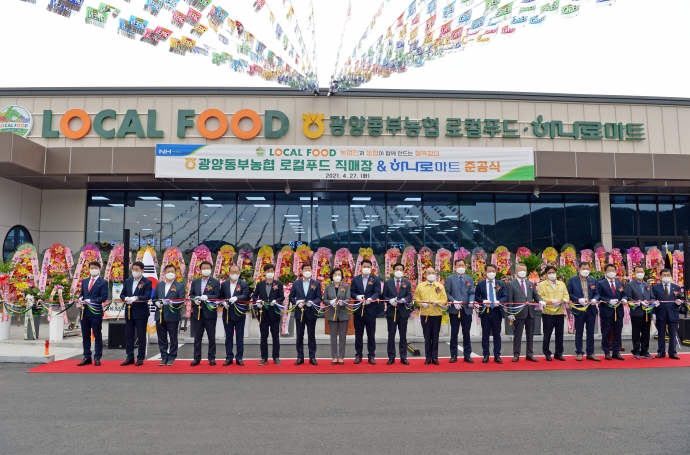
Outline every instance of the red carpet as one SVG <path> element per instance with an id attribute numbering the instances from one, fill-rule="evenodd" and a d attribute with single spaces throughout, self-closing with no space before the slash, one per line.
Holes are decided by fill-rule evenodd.
<path id="1" fill-rule="evenodd" d="M 481 358 L 474 358 L 475 364 L 469 364 L 461 360 L 453 364 L 449 363 L 447 358 L 440 359 L 440 365 L 424 365 L 424 359 L 412 358 L 408 366 L 403 365 L 398 361 L 392 365 L 386 365 L 387 359 L 377 359 L 377 365 L 370 365 L 366 361 L 355 366 L 352 359 L 347 359 L 345 365 L 331 365 L 330 359 L 320 359 L 318 367 L 307 364 L 293 366 L 294 359 L 284 359 L 281 366 L 274 365 L 271 360 L 266 366 L 258 366 L 258 360 L 245 360 L 245 366 L 241 367 L 234 364 L 226 367 L 222 367 L 222 360 L 213 367 L 204 359 L 199 366 L 191 367 L 189 360 L 177 360 L 174 366 L 158 366 L 159 360 L 146 361 L 141 367 L 130 366 L 120 367 L 121 360 L 104 360 L 99 368 L 92 365 L 77 367 L 78 359 L 56 361 L 33 368 L 28 372 L 35 373 L 118 374 L 365 374 L 388 373 L 448 373 L 481 372 L 540 371 L 623 369 L 650 368 L 671 368 L 690 367 L 690 354 L 680 354 L 681 360 L 664 359 L 636 360 L 630 355 L 624 355 L 625 361 L 614 360 L 597 362 L 589 361 L 576 361 L 574 356 L 566 356 L 566 362 L 558 361 L 546 362 L 543 357 L 538 357 L 539 363 L 528 362 L 522 357 L 519 362 L 513 363 L 511 357 L 504 357 L 504 364 L 497 364 L 492 360 L 486 364 L 481 364 Z"/>

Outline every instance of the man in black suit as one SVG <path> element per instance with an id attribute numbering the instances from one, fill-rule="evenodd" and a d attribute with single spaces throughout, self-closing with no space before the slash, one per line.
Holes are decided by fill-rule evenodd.
<path id="1" fill-rule="evenodd" d="M 77 304 L 77 308 L 81 308 L 80 324 L 82 333 L 83 359 L 77 366 L 82 366 L 92 364 L 91 353 L 91 334 L 93 330 L 95 344 L 95 348 L 93 364 L 100 367 L 103 347 L 102 336 L 103 304 L 108 299 L 108 282 L 104 279 L 100 277 L 101 264 L 95 261 L 89 263 L 89 270 L 91 277 L 83 280 L 80 295 Z"/>
<path id="2" fill-rule="evenodd" d="M 387 320 L 388 336 L 387 352 L 388 356 L 388 365 L 393 364 L 396 358 L 395 345 L 395 341 L 396 331 L 399 331 L 399 350 L 401 361 L 404 365 L 409 365 L 407 358 L 407 329 L 410 312 L 408 305 L 412 303 L 411 283 L 403 277 L 404 267 L 400 262 L 393 265 L 394 277 L 384 282 L 383 297 L 386 307 L 385 311 Z"/>
<path id="3" fill-rule="evenodd" d="M 312 272 L 311 264 L 305 262 L 301 268 L 302 278 L 295 281 L 291 289 L 289 297 L 289 301 L 292 306 L 297 305 L 294 314 L 296 325 L 296 345 L 297 357 L 295 365 L 300 365 L 304 363 L 304 358 L 303 339 L 306 326 L 308 334 L 309 363 L 313 365 L 317 365 L 316 356 L 316 344 L 315 331 L 317 318 L 314 308 L 320 306 L 322 298 L 321 286 L 319 282 L 311 278 Z"/>
<path id="4" fill-rule="evenodd" d="M 373 366 L 376 362 L 375 357 L 376 344 L 375 340 L 376 320 L 381 308 L 378 301 L 381 291 L 380 279 L 376 276 L 371 274 L 371 270 L 372 264 L 370 260 L 364 259 L 361 264 L 361 274 L 353 278 L 351 286 L 351 297 L 355 300 L 361 302 L 361 308 L 354 312 L 355 342 L 355 364 L 361 363 L 363 350 L 363 339 L 365 328 L 367 335 L 368 360 Z"/>
<path id="5" fill-rule="evenodd" d="M 507 285 L 508 298 L 507 302 L 523 304 L 525 306 L 515 315 L 508 316 L 513 322 L 514 333 L 513 344 L 513 362 L 518 362 L 521 352 L 521 341 L 523 330 L 525 330 L 526 336 L 526 360 L 534 362 L 538 362 L 533 353 L 533 343 L 536 315 L 536 309 L 533 303 L 538 303 L 542 300 L 538 293 L 537 288 L 532 282 L 527 279 L 527 268 L 525 264 L 519 263 L 515 267 L 517 277 Z"/>
<path id="6" fill-rule="evenodd" d="M 590 272 L 590 264 L 586 262 L 581 262 L 579 268 L 579 275 L 568 279 L 567 290 L 572 303 L 577 305 L 581 308 L 588 305 L 584 311 L 573 308 L 572 311 L 574 316 L 576 359 L 578 361 L 582 361 L 584 352 L 583 349 L 583 336 L 586 331 L 586 359 L 599 362 L 600 360 L 594 353 L 594 333 L 598 311 L 597 307 L 600 297 L 598 293 L 597 280 L 589 276 Z"/>
<path id="7" fill-rule="evenodd" d="M 493 344 L 494 361 L 500 364 L 503 363 L 500 356 L 501 352 L 501 327 L 504 316 L 505 318 L 504 309 L 498 304 L 507 302 L 507 293 L 505 284 L 501 281 L 495 279 L 496 275 L 496 266 L 492 264 L 486 265 L 486 279 L 479 282 L 475 289 L 475 305 L 479 305 L 481 309 L 480 314 L 482 333 L 482 344 L 483 358 L 482 363 L 488 363 L 490 352 L 489 336 L 493 335 Z"/>
<path id="8" fill-rule="evenodd" d="M 232 364 L 235 359 L 238 366 L 243 366 L 244 339 L 244 334 L 246 319 L 246 313 L 249 306 L 249 290 L 247 282 L 240 279 L 240 270 L 238 266 L 232 265 L 230 269 L 229 279 L 223 282 L 221 286 L 221 297 L 227 301 L 223 303 L 224 310 L 222 315 L 226 338 L 225 343 L 226 355 L 226 359 L 223 365 L 226 366 Z M 233 333 L 237 341 L 237 355 L 233 356 Z"/>
<path id="9" fill-rule="evenodd" d="M 178 348 L 178 331 L 181 318 L 181 313 L 185 306 L 185 288 L 183 283 L 175 280 L 177 270 L 175 265 L 169 264 L 164 268 L 164 280 L 157 284 L 154 297 L 157 309 L 155 314 L 158 341 L 161 357 L 161 361 L 158 366 L 172 366 L 177 356 Z"/>
<path id="10" fill-rule="evenodd" d="M 682 304 L 682 292 L 680 287 L 672 282 L 672 277 L 671 270 L 667 269 L 663 269 L 661 273 L 662 282 L 652 287 L 656 305 L 653 316 L 658 332 L 658 352 L 655 358 L 661 358 L 665 357 L 666 351 L 666 343 L 665 341 L 668 324 L 668 331 L 669 341 L 668 352 L 671 359 L 679 360 L 677 353 L 676 343 L 678 326 L 680 319 L 680 308 Z"/>
<path id="11" fill-rule="evenodd" d="M 628 304 L 625 296 L 623 283 L 616 278 L 617 272 L 616 266 L 612 264 L 607 264 L 604 269 L 607 278 L 598 281 L 597 286 L 597 291 L 602 301 L 600 305 L 600 321 L 602 336 L 602 350 L 604 351 L 606 360 L 616 359 L 621 361 L 625 359 L 620 354 L 621 338 L 624 319 L 624 305 Z M 610 346 L 610 337 L 612 331 L 613 333 L 613 346 Z M 610 353 L 613 349 L 613 355 Z"/>
<path id="12" fill-rule="evenodd" d="M 257 364 L 260 366 L 266 365 L 268 361 L 268 335 L 270 330 L 272 338 L 272 356 L 273 360 L 276 365 L 281 365 L 280 356 L 280 329 L 281 313 L 275 305 L 283 303 L 285 299 L 283 287 L 282 283 L 274 279 L 275 275 L 275 266 L 272 264 L 266 264 L 263 269 L 265 273 L 265 280 L 260 281 L 257 285 L 252 295 L 252 300 L 255 301 L 255 305 L 259 312 L 259 324 L 261 339 L 260 343 L 261 361 Z"/>
<path id="13" fill-rule="evenodd" d="M 142 276 L 144 268 L 144 264 L 139 261 L 132 263 L 132 277 L 125 280 L 122 291 L 120 295 L 120 299 L 125 302 L 125 333 L 126 359 L 120 366 L 125 366 L 133 364 L 137 366 L 142 366 L 146 355 L 147 337 L 147 324 L 150 313 L 148 303 L 152 296 L 152 284 L 147 278 Z M 136 365 L 134 359 L 134 343 L 135 329 L 139 344 L 138 348 Z"/>
<path id="14" fill-rule="evenodd" d="M 212 264 L 207 261 L 203 261 L 200 265 L 201 277 L 192 281 L 189 298 L 193 300 L 192 309 L 191 321 L 194 332 L 194 350 L 192 366 L 198 366 L 201 360 L 201 350 L 204 331 L 206 331 L 209 344 L 208 349 L 208 361 L 211 366 L 215 366 L 216 348 L 215 332 L 218 315 L 217 310 L 207 301 L 220 298 L 220 281 L 211 276 L 212 270 Z"/>
<path id="15" fill-rule="evenodd" d="M 631 306 L 630 315 L 632 330 L 633 349 L 632 352 L 635 359 L 644 358 L 649 359 L 653 358 L 649 352 L 649 348 L 651 324 L 651 318 L 645 311 L 644 306 L 653 300 L 653 296 L 651 285 L 644 281 L 645 273 L 643 266 L 639 265 L 634 267 L 634 275 L 635 279 L 626 284 L 625 289 L 625 294 Z"/>

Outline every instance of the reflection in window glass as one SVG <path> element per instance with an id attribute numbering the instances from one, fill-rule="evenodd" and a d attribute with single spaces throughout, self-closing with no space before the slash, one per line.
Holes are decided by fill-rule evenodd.
<path id="1" fill-rule="evenodd" d="M 385 221 L 386 211 L 384 198 L 384 194 L 362 193 L 350 193 L 350 248 L 356 258 L 358 252 L 360 248 L 372 248 L 375 254 L 384 254 L 386 247 L 386 232 L 383 228 Z"/>
<path id="2" fill-rule="evenodd" d="M 675 228 L 673 212 L 673 202 L 671 196 L 658 196 L 659 227 L 661 236 L 675 236 Z"/>
<path id="3" fill-rule="evenodd" d="M 311 193 L 292 193 L 288 195 L 281 193 L 276 193 L 275 234 L 274 250 L 279 251 L 284 245 L 290 245 L 293 249 L 302 244 L 309 244 L 311 239 L 312 199 Z M 314 210 L 318 210 L 318 201 L 313 201 Z"/>
<path id="4" fill-rule="evenodd" d="M 417 251 L 424 245 L 423 236 L 422 199 L 420 194 L 397 193 L 388 195 L 387 210 L 386 230 L 388 242 L 388 248 L 395 247 L 399 248 L 402 252 L 407 245 L 413 246 Z M 384 231 L 382 228 L 380 232 Z"/>
<path id="5" fill-rule="evenodd" d="M 676 231 L 678 236 L 681 236 L 683 230 L 690 230 L 690 199 L 685 196 L 675 196 L 674 200 L 676 212 Z"/>
<path id="6" fill-rule="evenodd" d="M 471 251 L 476 247 L 480 247 L 487 251 L 492 251 L 496 248 L 495 237 L 495 214 L 494 209 L 493 196 L 489 194 L 472 194 L 462 193 L 460 196 L 460 216 L 461 246 Z"/>
<path id="7" fill-rule="evenodd" d="M 325 247 L 329 248 L 334 252 L 341 248 L 349 248 L 348 223 L 348 206 L 349 202 L 347 193 L 332 193 L 322 192 L 320 193 L 313 193 L 314 203 L 318 205 L 318 209 L 314 210 L 313 244 L 312 248 L 315 252 L 319 247 Z"/>
<path id="8" fill-rule="evenodd" d="M 528 195 L 512 194 L 501 194 L 496 196 L 496 243 L 500 246 L 504 246 L 513 251 L 522 246 L 530 247 L 531 243 L 530 216 L 530 211 L 528 199 Z"/>
<path id="9" fill-rule="evenodd" d="M 3 261 L 11 261 L 14 254 L 20 245 L 24 243 L 32 243 L 32 238 L 27 229 L 24 226 L 18 225 L 11 228 L 6 235 L 3 244 Z"/>
<path id="10" fill-rule="evenodd" d="M 129 192 L 126 197 L 125 218 L 125 229 L 130 229 L 130 234 L 131 238 L 130 245 L 130 250 L 136 250 L 145 245 L 150 245 L 160 252 L 161 248 L 160 236 L 162 205 L 162 194 L 158 192 Z"/>
<path id="11" fill-rule="evenodd" d="M 109 249 L 109 246 L 122 241 L 123 237 L 125 204 L 124 198 L 125 196 L 124 192 L 89 192 L 87 199 L 87 216 L 86 243 L 96 243 L 105 249 Z"/>
<path id="12" fill-rule="evenodd" d="M 238 199 L 238 215 L 237 246 L 241 247 L 245 244 L 249 244 L 253 250 L 257 250 L 264 245 L 269 245 L 273 244 L 274 227 L 274 197 L 273 193 L 256 193 L 240 193 Z"/>
<path id="13" fill-rule="evenodd" d="M 227 244 L 236 246 L 237 215 L 236 204 L 236 193 L 212 192 L 208 193 L 201 193 L 199 221 L 199 238 L 200 242 L 205 244 L 215 253 L 223 246 Z M 193 196 L 194 199 L 200 196 Z"/>
<path id="14" fill-rule="evenodd" d="M 163 211 L 161 230 L 162 248 L 165 249 L 172 246 L 178 247 L 183 251 L 192 251 L 199 243 L 198 235 L 199 227 L 199 208 L 198 193 L 180 192 L 164 192 L 163 201 L 158 203 L 162 205 Z"/>
<path id="15" fill-rule="evenodd" d="M 542 251 L 548 247 L 553 247 L 560 251 L 563 245 L 571 242 L 566 242 L 565 218 L 565 213 L 562 195 L 542 194 L 539 198 L 531 196 L 532 249 L 535 251 Z"/>
<path id="16" fill-rule="evenodd" d="M 453 193 L 424 194 L 424 244 L 434 250 L 441 248 L 447 249 L 453 252 L 458 249 L 459 231 L 459 211 L 457 195 Z"/>
<path id="17" fill-rule="evenodd" d="M 599 208 L 598 195 L 578 195 L 573 194 L 565 196 L 566 227 L 567 231 L 567 243 L 573 244 L 578 251 L 582 249 L 593 249 L 596 244 L 600 242 L 600 213 Z"/>
<path id="18" fill-rule="evenodd" d="M 640 224 L 640 235 L 647 236 L 658 236 L 657 213 L 656 196 L 638 196 L 638 209 Z"/>
<path id="19" fill-rule="evenodd" d="M 611 213 L 612 235 L 614 236 L 637 235 L 636 208 L 635 196 L 619 195 L 611 195 Z"/>

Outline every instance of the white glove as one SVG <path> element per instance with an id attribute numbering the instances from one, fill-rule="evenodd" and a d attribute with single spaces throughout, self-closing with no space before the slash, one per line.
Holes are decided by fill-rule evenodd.
<path id="1" fill-rule="evenodd" d="M 208 296 L 204 295 L 200 296 L 199 299 L 203 301 L 207 301 L 208 300 Z"/>
<path id="2" fill-rule="evenodd" d="M 461 305 L 459 303 L 455 303 L 454 306 L 455 309 L 459 311 L 461 309 Z"/>
<path id="3" fill-rule="evenodd" d="M 274 300 L 271 302 L 271 306 L 273 306 L 277 303 L 276 300 Z"/>
<path id="4" fill-rule="evenodd" d="M 551 303 L 554 305 L 558 305 L 561 303 L 558 300 L 554 299 L 553 299 Z"/>
<path id="5" fill-rule="evenodd" d="M 584 298 L 580 298 L 578 301 L 578 302 L 580 305 L 584 305 L 586 302 Z"/>
<path id="6" fill-rule="evenodd" d="M 313 302 L 312 301 L 308 301 L 306 305 L 309 307 L 312 307 L 313 306 Z"/>
<path id="7" fill-rule="evenodd" d="M 298 306 L 301 310 L 304 307 L 304 303 L 305 302 L 301 301 L 298 304 Z"/>
<path id="8" fill-rule="evenodd" d="M 422 303 L 422 307 L 424 308 L 428 308 L 429 305 L 426 303 Z"/>
<path id="9" fill-rule="evenodd" d="M 656 301 L 655 303 L 654 301 L 654 305 L 655 307 L 659 307 L 660 306 L 660 302 L 659 301 Z"/>
<path id="10" fill-rule="evenodd" d="M 619 301 L 616 299 L 611 299 L 609 303 L 612 305 L 614 305 Z"/>
<path id="11" fill-rule="evenodd" d="M 371 299 L 365 299 L 367 300 L 363 303 L 366 305 L 369 305 L 371 303 Z"/>
<path id="12" fill-rule="evenodd" d="M 656 314 L 652 314 L 652 320 L 656 320 Z"/>
<path id="13" fill-rule="evenodd" d="M 390 299 L 389 302 L 391 305 L 395 305 L 397 300 L 394 298 L 392 299 Z"/>
<path id="14" fill-rule="evenodd" d="M 487 305 L 485 304 L 489 304 L 492 302 L 489 300 L 485 300 L 484 299 L 483 304 Z"/>
<path id="15" fill-rule="evenodd" d="M 468 304 L 469 308 L 475 308 L 475 305 L 472 303 L 470 303 Z"/>
<path id="16" fill-rule="evenodd" d="M 678 299 L 675 303 L 679 306 L 682 305 L 682 301 Z"/>
<path id="17" fill-rule="evenodd" d="M 341 300 L 339 303 L 340 306 L 344 306 L 346 302 Z"/>
<path id="18" fill-rule="evenodd" d="M 515 320 L 515 316 L 514 315 L 510 315 L 509 318 L 510 321 L 514 321 Z"/>
<path id="19" fill-rule="evenodd" d="M 237 297 L 233 296 L 234 297 L 231 297 L 229 301 L 230 301 L 231 304 L 233 304 L 238 300 Z"/>
<path id="20" fill-rule="evenodd" d="M 546 306 L 546 302 L 544 301 L 540 301 L 539 304 L 542 309 Z"/>
<path id="21" fill-rule="evenodd" d="M 334 299 L 330 301 L 330 305 L 334 307 L 338 306 L 337 305 L 337 299 Z"/>
<path id="22" fill-rule="evenodd" d="M 649 303 L 647 301 L 643 301 L 641 302 L 643 305 L 647 305 Z"/>
<path id="23" fill-rule="evenodd" d="M 364 295 L 358 295 L 357 298 L 357 300 L 364 300 Z"/>
<path id="24" fill-rule="evenodd" d="M 627 302 L 627 300 L 626 299 L 622 299 L 621 302 L 622 304 L 626 304 Z"/>
<path id="25" fill-rule="evenodd" d="M 81 308 L 82 306 L 82 301 L 80 300 L 76 302 L 76 306 L 77 308 Z"/>
<path id="26" fill-rule="evenodd" d="M 229 304 L 227 302 L 223 302 L 222 304 L 225 309 L 229 309 Z"/>
<path id="27" fill-rule="evenodd" d="M 91 300 L 89 299 L 85 299 L 87 300 L 83 300 L 87 303 L 90 304 L 91 302 Z"/>
<path id="28" fill-rule="evenodd" d="M 592 299 L 591 302 L 591 304 L 596 304 L 597 302 L 597 300 L 596 299 Z"/>
<path id="29" fill-rule="evenodd" d="M 261 300 L 257 300 L 255 303 L 255 305 L 260 307 L 262 305 L 262 301 Z"/>
<path id="30" fill-rule="evenodd" d="M 167 299 L 165 299 L 164 302 L 165 303 L 169 305 L 171 304 L 171 300 Z"/>
<path id="31" fill-rule="evenodd" d="M 160 309 L 162 306 L 160 302 L 161 301 L 156 301 L 155 303 L 156 307 Z"/>

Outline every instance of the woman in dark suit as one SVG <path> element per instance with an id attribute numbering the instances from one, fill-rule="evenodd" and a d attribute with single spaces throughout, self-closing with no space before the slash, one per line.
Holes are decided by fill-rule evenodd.
<path id="1" fill-rule="evenodd" d="M 327 315 L 330 332 L 332 360 L 332 364 L 344 364 L 347 327 L 350 314 L 346 305 L 350 299 L 350 285 L 346 283 L 342 282 L 342 269 L 337 267 L 331 271 L 331 283 L 326 286 L 324 297 L 324 303 L 331 308 Z"/>

